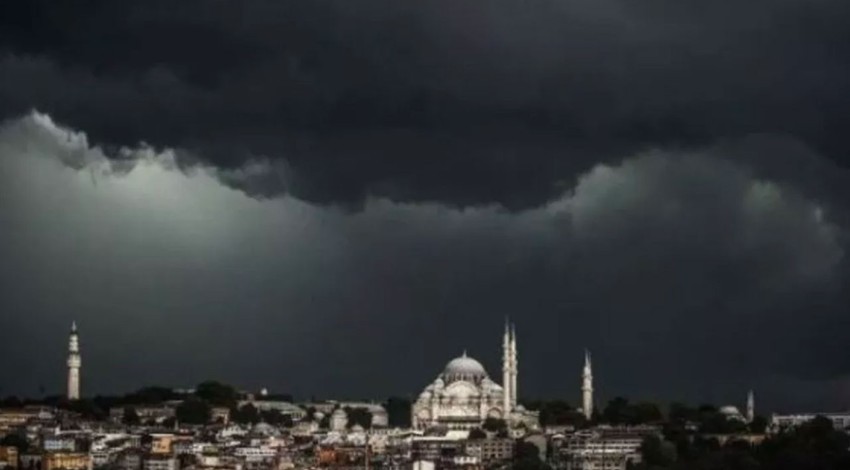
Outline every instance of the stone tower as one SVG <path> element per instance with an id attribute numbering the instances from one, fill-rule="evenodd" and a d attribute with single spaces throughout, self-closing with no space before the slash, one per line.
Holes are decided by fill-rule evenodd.
<path id="1" fill-rule="evenodd" d="M 67 396 L 68 400 L 78 400 L 80 397 L 80 375 L 81 359 L 79 347 L 79 342 L 76 323 L 72 322 L 71 332 L 69 339 L 69 352 L 67 362 L 68 371 Z"/>
<path id="2" fill-rule="evenodd" d="M 755 409 L 754 394 L 752 390 L 750 390 L 747 395 L 746 414 L 746 419 L 748 423 L 752 423 L 754 419 L 755 415 Z"/>
<path id="3" fill-rule="evenodd" d="M 517 408 L 518 394 L 518 362 L 517 343 L 515 326 L 513 323 L 511 326 L 510 353 L 511 391 L 511 410 L 513 411 Z"/>
<path id="4" fill-rule="evenodd" d="M 505 328 L 503 338 L 503 385 L 503 416 L 506 420 L 512 410 L 512 399 L 513 395 L 512 386 L 513 381 L 512 379 L 511 364 L 512 338 L 510 323 L 506 317 L 505 324 Z"/>
<path id="5" fill-rule="evenodd" d="M 591 420 L 593 413 L 593 381 L 591 364 L 590 353 L 586 349 L 585 354 L 585 359 L 582 377 L 582 411 L 586 419 Z"/>

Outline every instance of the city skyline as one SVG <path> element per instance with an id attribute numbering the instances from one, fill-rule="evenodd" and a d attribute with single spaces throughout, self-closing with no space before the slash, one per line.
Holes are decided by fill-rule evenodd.
<path id="1" fill-rule="evenodd" d="M 506 317 L 504 328 L 502 346 L 502 389 L 496 384 L 498 395 L 504 388 L 504 396 L 493 397 L 490 406 L 503 405 L 499 412 L 514 413 L 514 421 L 519 422 L 527 419 L 529 423 L 538 423 L 538 415 L 535 410 L 529 415 L 525 415 L 525 408 L 521 405 L 517 414 L 517 406 L 534 399 L 529 397 L 519 400 L 518 389 L 518 357 L 516 325 Z M 79 340 L 79 333 L 76 321 L 72 321 L 70 331 L 68 345 L 67 373 L 65 398 L 71 401 L 83 399 L 89 399 L 102 394 L 82 395 L 80 374 L 82 357 Z M 594 392 L 590 350 L 585 349 L 581 375 L 580 400 L 574 409 L 590 422 L 606 404 L 596 396 Z M 469 380 L 479 373 L 491 384 L 487 368 L 483 366 L 464 349 L 461 355 L 451 360 L 437 380 Z M 698 405 L 715 405 L 722 409 L 731 407 L 748 423 L 753 421 L 755 414 L 755 403 L 754 392 L 751 388 L 747 393 L 745 405 L 739 409 L 734 403 L 720 405 L 703 401 Z M 294 402 L 309 402 L 319 400 L 351 399 L 353 397 L 318 397 L 312 394 L 309 399 L 305 397 L 294 397 L 291 393 L 284 391 L 274 391 L 280 396 L 290 396 Z M 418 419 L 428 419 L 417 416 L 417 406 L 428 408 L 434 405 L 419 404 L 413 401 L 415 394 L 401 394 L 396 397 L 409 399 L 414 406 L 412 420 L 415 424 Z M 267 387 L 256 388 L 251 390 L 236 387 L 240 392 L 252 396 L 263 397 L 270 393 Z M 41 397 L 31 396 L 14 397 L 26 400 L 56 397 L 49 394 Z M 374 397 L 358 397 L 368 403 L 378 403 L 382 399 Z M 172 391 L 187 391 L 194 390 L 190 387 L 183 388 L 171 386 Z M 622 395 L 613 394 L 605 399 L 630 399 Z M 142 386 L 139 390 L 151 387 L 163 386 L 168 384 L 159 383 Z M 564 396 L 546 397 L 551 400 L 568 401 Z M 454 402 L 447 396 L 439 400 L 448 403 Z M 482 368 L 480 372 L 466 370 L 469 367 Z M 428 386 L 423 394 L 433 390 L 433 384 Z M 667 404 L 684 403 L 674 399 Z M 443 411 L 450 413 L 450 407 Z M 419 400 L 422 401 L 424 395 L 420 395 Z M 665 404 L 659 404 L 664 409 Z"/>
<path id="2" fill-rule="evenodd" d="M 520 399 L 563 398 L 579 406 L 584 349 L 593 351 L 593 388 L 598 397 L 743 405 L 748 390 L 755 390 L 760 408 L 780 411 L 850 409 L 850 356 L 845 352 L 850 310 L 850 146 L 842 130 L 850 98 L 848 3 L 837 0 L 755 0 L 746 4 L 661 0 L 639 8 L 627 0 L 347 1 L 222 2 L 142 0 L 124 9 L 102 0 L 76 5 L 35 0 L 0 4 L 0 365 L 7 375 L 0 396 L 67 392 L 68 326 L 76 319 L 81 331 L 82 394 L 120 393 L 155 384 L 186 387 L 207 379 L 307 396 L 351 398 L 414 395 L 466 348 L 495 378 L 502 375 L 498 338 L 507 315 L 522 333 Z"/>

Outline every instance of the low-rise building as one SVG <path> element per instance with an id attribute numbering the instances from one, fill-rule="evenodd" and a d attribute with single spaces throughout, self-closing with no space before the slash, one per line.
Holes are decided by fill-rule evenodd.
<path id="1" fill-rule="evenodd" d="M 215 423 L 228 424 L 230 417 L 230 409 L 226 407 L 213 407 L 210 411 L 210 422 Z"/>
<path id="2" fill-rule="evenodd" d="M 331 447 L 318 447 L 316 454 L 316 459 L 319 466 L 339 468 L 358 467 L 362 468 L 365 464 L 368 454 L 366 448 L 362 446 L 356 446 L 338 445 Z"/>
<path id="3" fill-rule="evenodd" d="M 774 414 L 771 416 L 768 428 L 770 432 L 775 433 L 785 429 L 789 429 L 794 428 L 812 420 L 819 416 L 828 419 L 836 430 L 846 430 L 850 429 L 850 412 L 841 412 L 837 413 L 808 413 L 786 414 Z"/>
<path id="4" fill-rule="evenodd" d="M 630 464 L 636 464 L 641 462 L 640 447 L 645 437 L 653 434 L 657 435 L 660 431 L 655 427 L 601 427 L 579 431 L 566 436 L 559 450 L 560 456 L 567 470 L 626 470 Z"/>
<path id="5" fill-rule="evenodd" d="M 142 462 L 142 470 L 178 470 L 178 460 L 169 456 L 161 456 L 151 455 L 144 458 Z"/>
<path id="6" fill-rule="evenodd" d="M 384 406 L 379 403 L 369 402 L 345 401 L 328 401 L 326 402 L 316 402 L 303 404 L 303 408 L 311 408 L 326 415 L 333 413 L 335 409 L 341 408 L 344 409 L 348 408 L 353 409 L 364 409 L 371 414 L 371 427 L 387 427 L 389 423 L 388 414 Z"/>
<path id="7" fill-rule="evenodd" d="M 111 463 L 115 460 L 116 455 L 106 450 L 98 450 L 96 451 L 91 451 L 90 453 L 93 467 L 96 468 L 100 467 L 105 466 Z"/>
<path id="8" fill-rule="evenodd" d="M 0 467 L 10 468 L 17 469 L 19 465 L 18 457 L 19 457 L 17 448 L 13 446 L 0 446 Z"/>
<path id="9" fill-rule="evenodd" d="M 136 449 L 131 449 L 119 453 L 115 460 L 116 466 L 119 470 L 140 470 L 142 467 L 142 453 Z"/>
<path id="10" fill-rule="evenodd" d="M 468 456 L 477 457 L 482 462 L 497 462 L 511 459 L 513 455 L 515 446 L 515 440 L 508 438 L 496 438 L 492 439 L 478 439 L 470 440 L 465 443 L 465 452 Z"/>
<path id="11" fill-rule="evenodd" d="M 90 454 L 81 452 L 52 452 L 44 454 L 42 461 L 42 470 L 91 470 L 92 464 Z"/>
<path id="12" fill-rule="evenodd" d="M 40 469 L 42 465 L 43 455 L 40 453 L 21 453 L 18 458 L 19 462 L 19 468 L 22 470 L 31 470 Z"/>
<path id="13" fill-rule="evenodd" d="M 455 439 L 442 436 L 423 436 L 419 437 L 413 437 L 411 441 L 411 459 L 414 461 L 426 461 L 447 463 L 451 463 L 455 457 L 465 455 L 465 448 L 466 440 Z"/>
<path id="14" fill-rule="evenodd" d="M 174 406 L 160 405 L 124 405 L 110 408 L 110 419 L 116 422 L 121 422 L 124 418 L 125 414 L 131 411 L 135 413 L 141 423 L 161 423 L 170 418 L 175 417 L 176 412 Z"/>
<path id="15" fill-rule="evenodd" d="M 239 407 L 249 404 L 253 406 L 259 411 L 278 411 L 282 416 L 287 416 L 294 422 L 302 420 L 306 417 L 306 411 L 302 408 L 290 402 L 277 400 L 246 400 L 239 403 Z"/>
<path id="16" fill-rule="evenodd" d="M 259 446 L 257 447 L 240 447 L 235 449 L 234 455 L 248 462 L 270 462 L 277 457 L 277 452 L 275 449 Z"/>
<path id="17" fill-rule="evenodd" d="M 42 447 L 45 452 L 74 452 L 79 450 L 76 437 L 72 435 L 53 434 L 43 436 L 42 441 Z"/>
<path id="18" fill-rule="evenodd" d="M 56 417 L 50 408 L 35 406 L 27 406 L 25 407 L 0 409 L 0 429 L 7 429 L 18 426 L 21 426 L 33 420 L 50 420 Z"/>
<path id="19" fill-rule="evenodd" d="M 156 455 L 168 455 L 172 454 L 172 445 L 174 441 L 174 434 L 151 434 L 151 442 L 150 453 Z"/>

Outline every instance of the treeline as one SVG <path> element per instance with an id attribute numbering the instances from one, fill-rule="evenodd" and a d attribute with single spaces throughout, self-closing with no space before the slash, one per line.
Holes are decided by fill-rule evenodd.
<path id="1" fill-rule="evenodd" d="M 154 406 L 178 402 L 175 407 L 175 419 L 181 423 L 190 424 L 202 424 L 210 421 L 214 407 L 228 408 L 231 421 L 242 424 L 254 424 L 262 421 L 272 425 L 288 427 L 293 425 L 291 418 L 275 410 L 260 411 L 250 404 L 238 406 L 239 402 L 247 397 L 230 385 L 210 380 L 198 384 L 192 393 L 184 393 L 165 386 L 148 386 L 124 395 L 102 395 L 72 401 L 60 396 L 51 396 L 40 399 L 22 399 L 12 396 L 0 399 L 0 408 L 16 408 L 28 405 L 44 405 L 78 413 L 85 419 L 100 421 L 109 418 L 110 409 L 123 407 L 122 421 L 129 425 L 144 424 L 136 411 L 136 406 Z M 390 427 L 410 427 L 411 400 L 401 397 L 391 397 L 383 404 L 388 414 L 388 419 Z M 366 408 L 345 408 L 351 425 L 360 425 L 365 428 L 371 427 L 372 415 Z M 289 394 L 270 394 L 262 397 L 263 400 L 294 402 L 293 396 Z M 173 420 L 167 420 L 162 424 L 168 426 L 173 424 Z"/>
<path id="2" fill-rule="evenodd" d="M 663 438 L 655 437 L 647 438 L 642 445 L 643 463 L 632 466 L 633 470 L 850 470 L 850 438 L 846 432 L 835 430 L 827 418 L 819 417 L 794 429 L 784 431 L 774 436 L 770 436 L 760 443 L 752 443 L 745 440 L 733 440 L 722 445 L 718 439 L 689 432 L 675 426 L 665 427 Z"/>
<path id="3" fill-rule="evenodd" d="M 767 423 L 763 417 L 757 415 L 752 423 L 748 424 L 740 420 L 730 419 L 713 405 L 703 405 L 696 407 L 674 402 L 664 410 L 656 403 L 646 401 L 632 402 L 622 397 L 615 397 L 609 401 L 600 409 L 595 409 L 592 418 L 588 421 L 578 408 L 563 400 L 541 400 L 524 402 L 526 409 L 539 410 L 541 426 L 555 426 L 564 425 L 582 428 L 599 424 L 622 425 L 665 424 L 674 423 L 694 425 L 700 433 L 729 434 L 744 432 L 763 432 Z"/>

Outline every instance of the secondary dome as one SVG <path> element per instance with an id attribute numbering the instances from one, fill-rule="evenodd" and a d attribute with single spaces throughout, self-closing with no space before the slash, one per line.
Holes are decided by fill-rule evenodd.
<path id="1" fill-rule="evenodd" d="M 448 383 L 461 380 L 477 382 L 489 377 L 482 364 L 476 360 L 470 357 L 464 352 L 462 356 L 452 359 L 446 366 L 441 377 Z"/>

